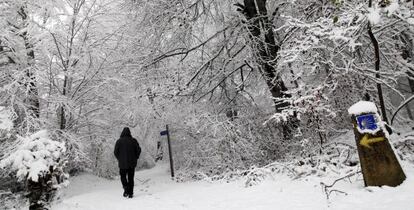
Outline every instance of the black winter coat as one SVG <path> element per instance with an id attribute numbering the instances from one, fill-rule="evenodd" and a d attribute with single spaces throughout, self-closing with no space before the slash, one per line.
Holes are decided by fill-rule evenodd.
<path id="1" fill-rule="evenodd" d="M 137 163 L 137 159 L 139 158 L 141 151 L 141 149 L 137 140 L 131 136 L 131 134 L 129 128 L 124 128 L 124 130 L 122 131 L 120 139 L 117 140 L 115 147 L 114 154 L 116 157 L 118 161 L 118 165 L 120 169 L 133 169 L 136 167 Z"/>

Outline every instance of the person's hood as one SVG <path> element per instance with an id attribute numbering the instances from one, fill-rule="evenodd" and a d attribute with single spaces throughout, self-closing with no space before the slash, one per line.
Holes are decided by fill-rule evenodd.
<path id="1" fill-rule="evenodd" d="M 127 127 L 125 127 L 122 132 L 120 137 L 132 137 L 131 134 L 130 129 Z"/>

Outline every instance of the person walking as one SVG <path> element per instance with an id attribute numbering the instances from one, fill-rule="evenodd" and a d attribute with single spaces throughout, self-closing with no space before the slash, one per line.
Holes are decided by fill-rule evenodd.
<path id="1" fill-rule="evenodd" d="M 132 137 L 129 127 L 125 127 L 115 145 L 114 154 L 118 161 L 118 164 L 120 171 L 121 182 L 124 190 L 123 196 L 131 198 L 133 197 L 134 180 L 135 166 L 136 168 L 138 158 L 140 157 L 141 149 L 137 140 Z"/>

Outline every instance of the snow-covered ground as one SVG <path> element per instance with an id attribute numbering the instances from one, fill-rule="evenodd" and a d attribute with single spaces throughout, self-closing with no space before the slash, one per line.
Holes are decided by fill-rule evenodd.
<path id="1" fill-rule="evenodd" d="M 245 187 L 243 180 L 228 183 L 224 182 L 214 182 L 210 183 L 205 181 L 177 183 L 169 179 L 168 166 L 162 165 L 149 170 L 137 172 L 135 176 L 135 197 L 131 199 L 122 197 L 122 188 L 119 180 L 106 180 L 87 174 L 79 176 L 73 178 L 68 188 L 63 190 L 61 200 L 54 204 L 52 209 L 61 210 L 71 209 L 98 210 L 134 209 L 147 210 L 182 210 L 186 209 L 193 210 L 241 210 L 245 209 L 254 210 L 276 210 L 313 209 L 317 210 L 328 209 L 350 209 L 354 210 L 361 209 L 373 209 L 402 210 L 414 209 L 414 167 L 407 165 L 403 166 L 408 177 L 401 186 L 395 188 L 387 187 L 363 187 L 362 175 L 352 177 L 346 180 L 338 182 L 333 188 L 348 193 L 346 194 L 333 192 L 328 202 L 325 192 L 321 188 L 320 181 L 330 185 L 335 179 L 312 177 L 299 180 L 293 180 L 283 175 L 276 175 L 252 187 Z"/>

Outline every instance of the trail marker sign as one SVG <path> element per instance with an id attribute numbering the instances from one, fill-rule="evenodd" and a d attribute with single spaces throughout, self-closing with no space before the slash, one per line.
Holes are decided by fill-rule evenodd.
<path id="1" fill-rule="evenodd" d="M 175 174 L 174 176 L 174 171 L 173 160 L 171 144 L 170 140 L 169 129 L 167 124 L 166 126 L 166 130 L 160 132 L 161 137 L 162 136 L 167 135 L 168 149 L 169 153 L 170 169 L 171 173 L 171 177 L 174 178 Z"/>
<path id="2" fill-rule="evenodd" d="M 388 140 L 389 133 L 385 128 L 385 123 L 381 120 L 376 107 L 374 103 L 365 101 L 360 101 L 349 108 L 348 112 L 351 116 L 359 158 L 364 179 L 365 186 L 381 186 L 385 185 L 392 186 L 399 186 L 406 178 L 406 177 L 394 152 Z"/>
<path id="3" fill-rule="evenodd" d="M 361 115 L 356 117 L 357 122 L 358 126 L 361 130 L 369 130 L 374 131 L 378 129 L 378 126 L 376 122 L 375 115 L 373 114 L 364 114 L 366 115 Z"/>
<path id="4" fill-rule="evenodd" d="M 168 130 L 163 130 L 165 131 L 161 131 L 160 134 L 161 136 L 168 135 Z"/>

